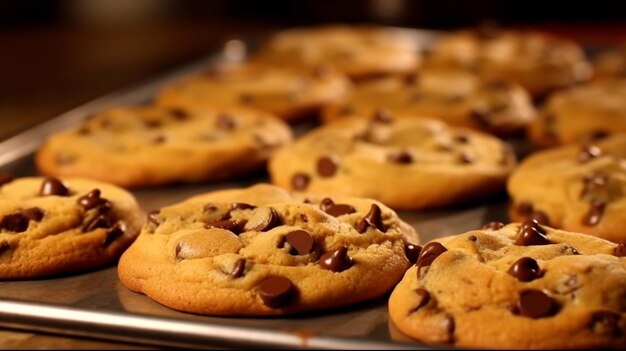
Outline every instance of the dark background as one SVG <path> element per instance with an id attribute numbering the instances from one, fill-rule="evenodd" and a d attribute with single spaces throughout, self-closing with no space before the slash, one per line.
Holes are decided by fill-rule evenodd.
<path id="1" fill-rule="evenodd" d="M 103 94 L 142 80 L 216 50 L 229 38 L 260 38 L 282 28 L 323 23 L 374 23 L 416 28 L 449 29 L 474 25 L 485 19 L 495 20 L 504 26 L 538 29 L 569 37 L 591 47 L 604 47 L 626 40 L 626 8 L 621 1 L 526 1 L 376 0 L 300 0 L 284 1 L 270 0 L 230 1 L 167 0 L 0 0 L 0 140 Z"/>

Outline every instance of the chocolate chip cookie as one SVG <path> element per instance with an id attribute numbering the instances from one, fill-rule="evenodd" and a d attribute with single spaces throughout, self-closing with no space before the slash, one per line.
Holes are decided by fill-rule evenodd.
<path id="1" fill-rule="evenodd" d="M 589 79 L 592 71 L 580 46 L 572 41 L 545 33 L 530 31 L 507 30 L 491 26 L 482 26 L 474 30 L 462 30 L 450 32 L 441 36 L 430 49 L 425 61 L 425 66 L 461 69 L 472 71 L 488 79 L 499 79 L 513 81 L 523 86 L 535 97 L 542 97 L 556 89 L 564 88 Z"/>
<path id="2" fill-rule="evenodd" d="M 195 75 L 166 87 L 157 96 L 156 103 L 162 106 L 175 107 L 192 105 L 213 106 L 242 106 L 262 110 L 276 115 L 286 120 L 291 120 L 313 116 L 322 105 L 336 101 L 344 96 L 351 86 L 348 79 L 331 68 L 324 66 L 308 69 L 295 68 L 283 65 L 272 65 L 249 62 L 236 65 L 217 67 L 201 75 Z"/>
<path id="3" fill-rule="evenodd" d="M 390 297 L 389 304 L 390 319 L 405 334 L 424 343 L 479 349 L 623 349 L 626 345 L 626 246 L 583 234 L 553 229 L 533 221 L 505 225 L 501 223 L 491 223 L 483 229 L 443 238 L 427 243 L 420 252 L 416 265 L 409 269 Z"/>
<path id="4" fill-rule="evenodd" d="M 341 117 L 358 115 L 370 117 L 378 110 L 384 109 L 399 117 L 406 116 L 424 116 L 440 119 L 451 124 L 468 127 L 498 134 L 509 134 L 525 129 L 526 125 L 535 117 L 535 111 L 530 98 L 526 91 L 517 85 L 500 80 L 486 81 L 473 73 L 460 71 L 431 69 L 403 77 L 389 77 L 372 80 L 356 85 L 349 97 L 340 103 L 327 106 L 323 111 L 324 121 L 334 120 Z"/>
<path id="5" fill-rule="evenodd" d="M 550 146 L 580 142 L 587 142 L 603 138 L 611 134 L 626 133 L 626 83 L 626 79 L 594 82 L 558 92 L 550 96 L 537 119 L 531 123 L 528 130 L 530 139 L 536 144 L 542 146 Z"/>
<path id="6" fill-rule="evenodd" d="M 129 289 L 143 293 L 161 304 L 181 311 L 215 315 L 278 315 L 340 307 L 379 297 L 392 289 L 402 276 L 419 248 L 417 234 L 412 227 L 400 220 L 392 210 L 374 200 L 342 197 L 319 197 L 303 194 L 293 194 L 274 186 L 262 184 L 248 188 L 227 190 L 204 194 L 148 214 L 147 221 L 138 239 L 123 255 L 118 266 L 120 280 Z"/>
<path id="7" fill-rule="evenodd" d="M 139 106 L 111 109 L 94 116 L 75 128 L 54 134 L 42 145 L 35 158 L 39 170 L 46 175 L 59 176 L 79 176 L 106 181 L 125 187 L 151 186 L 177 182 L 199 182 L 223 179 L 262 168 L 270 154 L 278 147 L 291 141 L 291 130 L 284 122 L 264 112 L 237 108 L 170 108 L 151 106 Z"/>
<path id="8" fill-rule="evenodd" d="M 269 164 L 269 170 L 273 184 L 292 190 L 374 198 L 395 209 L 420 209 L 442 207 L 486 197 L 503 189 L 507 177 L 515 165 L 515 157 L 506 144 L 495 137 L 465 128 L 450 127 L 440 121 L 423 118 L 409 118 L 393 119 L 392 114 L 379 112 L 374 119 L 347 118 L 320 127 L 303 136 L 293 144 L 280 150 L 271 157 Z"/>
<path id="9" fill-rule="evenodd" d="M 594 80 L 615 79 L 622 79 L 626 78 L 626 45 L 619 47 L 601 52 L 595 57 L 593 62 L 594 66 Z"/>
<path id="10" fill-rule="evenodd" d="M 626 233 L 624 229 L 624 215 L 626 208 L 626 135 L 617 135 L 592 144 L 564 146 L 536 153 L 523 161 L 510 177 L 507 186 L 512 202 L 509 213 L 512 220 L 519 221 L 528 218 L 533 218 L 544 224 L 572 231 L 586 233 L 616 242 L 626 240 Z"/>
<path id="11" fill-rule="evenodd" d="M 420 47 L 417 38 L 406 31 L 388 27 L 374 26 L 324 25 L 315 27 L 290 29 L 277 33 L 263 44 L 257 56 L 259 60 L 281 65 L 298 66 L 313 68 L 320 66 L 329 66 L 354 78 L 361 78 L 378 75 L 401 73 L 407 73 L 413 71 L 421 62 Z"/>
<path id="12" fill-rule="evenodd" d="M 143 223 L 143 216 L 133 196 L 124 190 L 105 183 L 77 178 L 53 178 L 29 177 L 9 180 L 0 186 L 0 279 L 16 279 L 35 278 L 94 269 L 115 261 L 137 236 Z"/>

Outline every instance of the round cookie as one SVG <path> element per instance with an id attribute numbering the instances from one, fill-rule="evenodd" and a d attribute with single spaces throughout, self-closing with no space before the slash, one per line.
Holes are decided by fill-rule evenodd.
<path id="1" fill-rule="evenodd" d="M 523 129 L 535 117 L 535 110 L 528 94 L 524 89 L 515 84 L 502 81 L 485 81 L 473 73 L 461 71 L 430 69 L 404 77 L 395 76 L 372 80 L 356 85 L 351 94 L 340 103 L 327 106 L 323 111 L 323 120 L 328 121 L 354 115 L 371 116 L 377 111 L 384 109 L 400 117 L 404 115 L 410 116 L 419 115 L 433 117 L 455 125 L 468 127 L 498 134 L 509 134 Z"/>
<path id="2" fill-rule="evenodd" d="M 328 65 L 353 78 L 363 78 L 378 75 L 404 73 L 408 73 L 414 70 L 419 64 L 421 60 L 419 42 L 415 36 L 399 29 L 377 26 L 322 25 L 314 27 L 285 30 L 276 34 L 263 44 L 257 58 L 262 61 L 280 65 L 315 67 L 319 65 Z"/>
<path id="3" fill-rule="evenodd" d="M 280 150 L 272 156 L 268 165 L 272 183 L 291 190 L 374 198 L 395 209 L 422 209 L 448 206 L 489 196 L 503 189 L 507 177 L 515 165 L 515 157 L 506 144 L 497 138 L 470 129 L 450 127 L 437 120 L 415 117 L 411 118 L 391 119 L 389 115 L 382 113 L 374 121 L 361 118 L 347 118 L 320 127 L 303 136 L 293 144 Z"/>
<path id="4" fill-rule="evenodd" d="M 626 78 L 626 45 L 602 52 L 595 57 L 593 61 L 594 69 L 594 80 L 615 79 L 613 78 L 622 79 Z"/>
<path id="5" fill-rule="evenodd" d="M 219 191 L 201 195 L 151 213 L 138 239 L 121 257 L 118 267 L 120 281 L 131 290 L 143 293 L 165 306 L 187 312 L 216 315 L 278 315 L 335 308 L 373 299 L 390 291 L 404 274 L 419 247 L 417 234 L 413 228 L 399 219 L 395 212 L 378 202 L 369 199 L 338 197 L 317 197 L 305 194 L 293 194 L 274 186 L 261 184 L 247 188 Z"/>
<path id="6" fill-rule="evenodd" d="M 402 332 L 421 342 L 466 348 L 489 349 L 623 349 L 626 345 L 626 246 L 579 233 L 557 230 L 529 221 L 505 225 L 491 222 L 483 229 L 431 241 L 424 246 L 415 265 L 409 269 L 390 297 L 389 304 L 390 319 Z"/>
<path id="7" fill-rule="evenodd" d="M 277 148 L 291 141 L 291 130 L 284 122 L 264 112 L 237 108 L 170 108 L 149 106 L 110 109 L 87 120 L 81 126 L 54 134 L 42 145 L 36 156 L 37 168 L 44 174 L 58 176 L 79 176 L 106 181 L 125 187 L 150 186 L 178 182 L 198 182 L 224 179 L 262 168 L 270 154 Z"/>
<path id="8" fill-rule="evenodd" d="M 549 98 L 542 110 L 539 117 L 529 125 L 528 134 L 530 138 L 535 144 L 543 146 L 550 146 L 596 140 L 607 136 L 611 134 L 626 133 L 626 83 L 626 79 L 620 80 L 610 80 L 594 82 L 554 93 Z"/>
<path id="9" fill-rule="evenodd" d="M 584 53 L 577 43 L 545 33 L 531 31 L 503 30 L 492 27 L 481 27 L 475 30 L 459 30 L 442 35 L 430 49 L 424 63 L 428 67 L 440 67 L 470 70 L 488 79 L 500 79 L 516 82 L 524 87 L 535 97 L 542 97 L 554 90 L 570 86 L 590 78 L 591 68 L 585 57 Z"/>
<path id="10" fill-rule="evenodd" d="M 105 183 L 77 178 L 53 178 L 29 177 L 15 179 L 0 186 L 0 279 L 16 279 L 35 278 L 94 269 L 115 261 L 137 236 L 143 224 L 143 216 L 133 196 L 124 190 Z"/>
<path id="11" fill-rule="evenodd" d="M 509 211 L 510 218 L 516 222 L 528 218 L 534 218 L 547 225 L 567 230 L 586 233 L 616 242 L 626 240 L 626 234 L 624 230 L 626 205 L 626 135 L 616 135 L 593 144 L 564 146 L 536 153 L 525 159 L 509 178 L 507 186 L 512 202 Z"/>
<path id="12" fill-rule="evenodd" d="M 266 111 L 286 120 L 293 120 L 315 114 L 321 106 L 336 101 L 344 96 L 350 88 L 350 81 L 345 77 L 335 72 L 331 68 L 324 66 L 307 69 L 296 68 L 283 65 L 272 65 L 248 62 L 236 65 L 218 67 L 201 75 L 196 75 L 167 86 L 160 91 L 156 99 L 158 105 L 169 107 L 175 107 L 192 105 L 213 106 L 241 106 Z"/>

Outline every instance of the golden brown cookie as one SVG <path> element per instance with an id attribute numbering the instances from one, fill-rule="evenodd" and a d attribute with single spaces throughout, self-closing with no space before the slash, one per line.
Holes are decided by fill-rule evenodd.
<path id="1" fill-rule="evenodd" d="M 524 87 L 535 97 L 542 97 L 554 90 L 570 86 L 590 78 L 592 70 L 580 46 L 575 42 L 548 34 L 534 31 L 504 30 L 493 27 L 481 27 L 475 30 L 459 30 L 442 35 L 431 48 L 424 62 L 427 67 L 455 68 L 473 71 L 487 79 L 498 79 L 516 82 Z"/>
<path id="2" fill-rule="evenodd" d="M 570 89 L 557 92 L 551 95 L 542 109 L 540 116 L 529 125 L 528 133 L 530 138 L 535 144 L 543 146 L 550 146 L 597 140 L 612 134 L 626 133 L 626 79 L 600 81 L 578 86 Z"/>
<path id="3" fill-rule="evenodd" d="M 303 136 L 293 144 L 280 150 L 272 156 L 268 165 L 272 183 L 291 190 L 374 198 L 395 209 L 421 209 L 448 206 L 486 197 L 503 189 L 507 177 L 515 165 L 515 157 L 505 143 L 495 137 L 468 129 L 451 127 L 438 120 L 422 118 L 410 118 L 392 119 L 386 114 L 380 114 L 373 121 L 362 118 L 347 118 L 320 127 Z"/>
<path id="4" fill-rule="evenodd" d="M 314 68 L 320 65 L 329 66 L 353 78 L 361 78 L 378 75 L 404 73 L 412 72 L 420 63 L 420 48 L 417 38 L 406 31 L 395 28 L 376 26 L 322 25 L 314 27 L 290 29 L 277 33 L 264 43 L 258 55 L 259 60 L 276 64 Z"/>
<path id="5" fill-rule="evenodd" d="M 137 236 L 143 223 L 143 215 L 134 198 L 130 193 L 109 184 L 90 180 L 75 178 L 51 178 L 30 177 L 14 179 L 0 186 L 0 279 L 15 279 L 34 278 L 95 269 L 115 261 Z"/>
<path id="6" fill-rule="evenodd" d="M 557 228 L 590 234 L 615 242 L 626 241 L 626 233 L 623 229 L 625 224 L 626 202 L 626 135 L 616 135 L 593 144 L 564 146 L 536 153 L 525 159 L 509 178 L 507 186 L 512 202 L 509 213 L 512 220 L 519 221 L 529 218 L 534 218 L 543 223 Z"/>
<path id="7" fill-rule="evenodd" d="M 470 72 L 447 70 L 429 69 L 404 77 L 396 76 L 367 81 L 356 85 L 350 95 L 340 103 L 327 106 L 323 111 L 323 120 L 330 121 L 343 117 L 357 115 L 369 117 L 384 109 L 398 117 L 420 115 L 439 119 L 454 125 L 468 127 L 498 134 L 508 134 L 525 129 L 526 125 L 535 117 L 535 111 L 530 98 L 526 91 L 517 85 L 503 81 L 487 81 Z"/>
<path id="8" fill-rule="evenodd" d="M 36 156 L 37 168 L 44 174 L 56 176 L 79 176 L 106 181 L 126 187 L 151 186 L 177 182 L 199 182 L 223 179 L 257 170 L 263 167 L 269 155 L 279 147 L 291 141 L 291 130 L 284 122 L 264 112 L 238 108 L 170 108 L 150 106 L 138 106 L 123 108 L 114 108 L 98 114 L 87 120 L 80 126 L 54 134 L 43 144 Z"/>
<path id="9" fill-rule="evenodd" d="M 118 268 L 120 280 L 129 289 L 143 293 L 159 303 L 178 310 L 195 313 L 217 315 L 277 315 L 336 308 L 376 298 L 390 291 L 400 279 L 419 249 L 417 233 L 390 209 L 375 200 L 341 197 L 317 197 L 305 194 L 293 194 L 274 186 L 262 184 L 248 188 L 219 191 L 201 195 L 151 213 L 138 239 L 122 256 Z"/>
<path id="10" fill-rule="evenodd" d="M 623 46 L 612 49 L 606 50 L 598 54 L 593 60 L 594 70 L 594 80 L 617 79 L 622 79 L 626 78 L 626 46 L 622 45 Z"/>
<path id="11" fill-rule="evenodd" d="M 168 107 L 193 106 L 197 105 L 213 107 L 219 106 L 241 106 L 269 112 L 287 120 L 292 120 L 313 115 L 324 105 L 336 101 L 344 96 L 350 88 L 350 83 L 347 78 L 328 67 L 324 66 L 309 69 L 297 68 L 284 65 L 271 65 L 259 63 L 248 62 L 236 65 L 217 67 L 212 70 L 201 75 L 195 75 L 165 87 L 158 95 L 155 102 L 159 105 Z"/>
<path id="12" fill-rule="evenodd" d="M 513 223 L 505 226 L 501 223 L 491 223 L 483 229 L 431 241 L 424 246 L 415 265 L 409 269 L 390 297 L 389 304 L 390 319 L 405 334 L 424 343 L 479 349 L 620 349 L 626 348 L 626 246 L 579 233 L 558 230 L 529 221 L 522 223 Z"/>

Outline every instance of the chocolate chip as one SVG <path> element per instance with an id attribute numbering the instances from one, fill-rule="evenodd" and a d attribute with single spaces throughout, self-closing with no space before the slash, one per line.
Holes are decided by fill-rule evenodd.
<path id="1" fill-rule="evenodd" d="M 256 210 L 245 225 L 244 228 L 245 231 L 257 231 L 262 232 L 270 230 L 281 224 L 281 219 L 279 215 L 275 209 L 271 207 L 263 207 Z"/>
<path id="2" fill-rule="evenodd" d="M 171 116 L 175 119 L 179 121 L 181 121 L 189 119 L 190 116 L 189 115 L 186 111 L 180 108 L 170 108 L 168 111 Z"/>
<path id="3" fill-rule="evenodd" d="M 161 127 L 162 125 L 162 121 L 158 120 L 146 120 L 143 122 L 145 127 L 148 128 L 152 129 Z"/>
<path id="4" fill-rule="evenodd" d="M 398 152 L 392 153 L 387 156 L 387 159 L 389 162 L 401 164 L 409 164 L 413 162 L 413 158 L 411 154 L 407 151 L 403 150 Z"/>
<path id="5" fill-rule="evenodd" d="M 147 216 L 147 222 L 150 223 L 151 223 L 158 227 L 160 224 L 161 223 L 159 218 L 158 216 L 160 212 L 160 210 L 155 210 L 150 212 L 149 212 Z"/>
<path id="6" fill-rule="evenodd" d="M 585 145 L 580 151 L 578 155 L 578 161 L 582 163 L 588 162 L 589 161 L 602 155 L 602 150 L 596 146 L 592 145 Z"/>
<path id="7" fill-rule="evenodd" d="M 295 230 L 285 235 L 285 241 L 291 245 L 295 252 L 292 252 L 292 254 L 303 255 L 309 254 L 313 251 L 314 245 L 314 240 L 312 236 L 307 232 L 303 230 Z"/>
<path id="8" fill-rule="evenodd" d="M 620 314 L 610 311 L 603 310 L 605 311 L 596 311 L 591 314 L 591 318 L 590 320 L 589 327 L 594 333 L 603 335 L 607 335 L 613 337 L 618 337 L 624 333 L 619 324 L 620 318 Z"/>
<path id="9" fill-rule="evenodd" d="M 542 245 L 552 244 L 551 243 L 544 234 L 545 230 L 539 226 L 538 222 L 531 220 L 526 221 L 522 224 L 520 232 L 515 242 L 515 245 L 523 246 Z"/>
<path id="10" fill-rule="evenodd" d="M 234 118 L 231 115 L 222 113 L 217 116 L 216 125 L 217 129 L 227 130 L 231 130 L 235 129 L 236 126 Z"/>
<path id="11" fill-rule="evenodd" d="M 530 226 L 531 227 L 532 227 L 540 233 L 545 235 L 547 233 L 545 229 L 545 228 L 542 227 L 538 221 L 533 219 L 530 219 L 523 222 L 522 223 L 521 229 L 523 229 Z"/>
<path id="12" fill-rule="evenodd" d="M 234 278 L 238 278 L 244 275 L 246 263 L 246 259 L 242 258 L 241 258 L 236 261 L 232 273 L 231 271 L 231 276 Z"/>
<path id="13" fill-rule="evenodd" d="M 618 257 L 626 257 L 626 242 L 622 242 L 619 242 L 615 248 L 613 254 Z"/>
<path id="14" fill-rule="evenodd" d="M 307 174 L 303 173 L 297 173 L 293 175 L 292 180 L 292 185 L 293 189 L 298 190 L 305 190 L 310 182 L 310 178 Z"/>
<path id="15" fill-rule="evenodd" d="M 546 225 L 550 225 L 550 221 L 548 215 L 544 212 L 539 210 L 535 210 L 531 215 L 531 219 L 534 220 L 540 224 Z"/>
<path id="16" fill-rule="evenodd" d="M 493 231 L 498 230 L 504 227 L 504 224 L 500 222 L 493 221 L 486 224 L 481 228 L 484 230 L 491 230 Z"/>
<path id="17" fill-rule="evenodd" d="M 59 179 L 47 177 L 43 180 L 40 190 L 39 195 L 42 196 L 56 195 L 57 196 L 69 196 L 69 190 Z"/>
<path id="18" fill-rule="evenodd" d="M 330 177 L 334 176 L 338 168 L 338 161 L 331 157 L 327 156 L 323 156 L 318 159 L 316 168 L 318 174 L 322 177 Z"/>
<path id="19" fill-rule="evenodd" d="M 543 292 L 538 290 L 528 289 L 520 292 L 517 306 L 521 314 L 527 317 L 534 318 L 539 318 L 554 315 L 557 311 L 557 305 L 554 300 Z"/>
<path id="20" fill-rule="evenodd" d="M 99 207 L 106 207 L 110 208 L 111 205 L 109 201 L 105 199 L 100 197 L 102 192 L 98 189 L 94 189 L 85 195 L 78 198 L 77 203 L 87 211 L 94 208 Z"/>
<path id="21" fill-rule="evenodd" d="M 341 272 L 348 269 L 352 266 L 354 262 L 352 258 L 347 254 L 347 247 L 342 245 L 339 249 L 326 253 L 321 256 L 319 260 L 319 264 L 322 268 L 336 272 Z"/>
<path id="22" fill-rule="evenodd" d="M 527 218 L 531 216 L 533 211 L 533 206 L 531 203 L 527 202 L 520 202 L 517 206 L 517 212 L 520 216 L 525 217 Z"/>
<path id="23" fill-rule="evenodd" d="M 125 230 L 124 229 L 120 224 L 115 224 L 113 227 L 108 230 L 105 234 L 105 239 L 103 243 L 103 247 L 107 247 L 118 238 L 122 236 L 123 235 Z"/>
<path id="24" fill-rule="evenodd" d="M 609 135 L 610 137 L 610 132 L 605 130 L 595 130 L 591 132 L 590 131 L 589 138 L 592 141 L 597 141 L 608 137 Z"/>
<path id="25" fill-rule="evenodd" d="M 271 308 L 279 308 L 288 305 L 293 299 L 296 293 L 296 289 L 292 282 L 287 278 L 280 276 L 273 276 L 263 280 L 259 286 L 259 294 L 265 305 Z"/>
<path id="26" fill-rule="evenodd" d="M 349 214 L 356 212 L 356 209 L 352 206 L 348 204 L 336 204 L 329 198 L 324 198 L 320 203 L 320 209 L 329 214 L 335 217 L 338 217 L 342 215 Z"/>
<path id="27" fill-rule="evenodd" d="M 223 220 L 218 220 L 205 225 L 206 228 L 217 228 L 227 230 L 237 235 L 241 234 L 245 224 L 243 222 L 232 219 L 221 219 Z"/>
<path id="28" fill-rule="evenodd" d="M 520 281 L 525 282 L 529 282 L 539 277 L 540 275 L 540 269 L 537 261 L 529 257 L 523 257 L 518 260 L 509 268 L 508 273 L 516 278 Z"/>
<path id="29" fill-rule="evenodd" d="M 462 164 L 471 164 L 475 162 L 475 157 L 469 154 L 464 152 L 459 155 L 459 162 Z"/>
<path id="30" fill-rule="evenodd" d="M 10 245 L 7 240 L 3 240 L 1 241 L 0 242 L 0 254 L 1 254 L 10 249 Z"/>
<path id="31" fill-rule="evenodd" d="M 385 109 L 378 109 L 374 111 L 372 119 L 375 122 L 386 124 L 392 123 L 393 121 L 393 117 L 390 111 Z"/>
<path id="32" fill-rule="evenodd" d="M 422 249 L 422 246 L 409 243 L 404 244 L 404 251 L 405 255 L 409 261 L 413 264 L 415 264 L 416 263 L 420 253 Z"/>
<path id="33" fill-rule="evenodd" d="M 215 204 L 211 203 L 208 203 L 203 206 L 203 212 L 206 213 L 212 213 L 218 210 L 218 208 Z"/>
<path id="34" fill-rule="evenodd" d="M 379 206 L 375 204 L 372 204 L 369 212 L 364 217 L 359 219 L 355 224 L 356 230 L 360 233 L 364 233 L 369 227 L 373 227 L 377 229 L 382 232 L 386 232 L 386 228 L 382 221 L 382 212 Z"/>
<path id="35" fill-rule="evenodd" d="M 15 179 L 8 173 L 0 173 L 0 187 L 13 181 Z"/>
<path id="36" fill-rule="evenodd" d="M 469 136 L 466 134 L 458 134 L 454 136 L 453 140 L 458 143 L 465 144 L 467 144 L 469 141 Z"/>
<path id="37" fill-rule="evenodd" d="M 412 313 L 417 311 L 426 305 L 427 305 L 431 298 L 431 296 L 429 292 L 425 289 L 421 288 L 416 288 L 415 292 L 420 298 L 420 300 L 417 305 L 413 307 L 410 311 L 410 313 Z"/>
<path id="38" fill-rule="evenodd" d="M 600 221 L 603 215 L 605 210 L 606 204 L 605 202 L 593 202 L 590 207 L 588 211 L 583 218 L 582 224 L 586 226 L 593 226 L 597 225 Z"/>
<path id="39" fill-rule="evenodd" d="M 230 207 L 232 212 L 232 210 L 242 210 L 255 209 L 256 207 L 257 206 L 253 205 L 247 203 L 235 202 L 236 203 L 232 203 Z"/>
<path id="40" fill-rule="evenodd" d="M 478 238 L 474 235 L 470 235 L 468 238 L 468 240 L 473 242 L 477 242 Z"/>
<path id="41" fill-rule="evenodd" d="M 85 222 L 82 229 L 83 232 L 90 232 L 95 230 L 99 228 L 112 228 L 114 220 L 109 214 L 97 214 L 92 217 Z"/>
<path id="42" fill-rule="evenodd" d="M 485 128 L 491 126 L 490 115 L 488 111 L 477 109 L 475 109 L 470 111 L 470 118 L 475 121 L 476 124 L 481 127 Z"/>
<path id="43" fill-rule="evenodd" d="M 422 249 L 418 259 L 416 263 L 417 267 L 417 275 L 419 279 L 421 267 L 425 267 L 430 266 L 434 260 L 447 250 L 443 245 L 438 242 L 430 242 Z"/>
<path id="44" fill-rule="evenodd" d="M 37 221 L 38 222 L 42 220 L 44 216 L 44 214 L 43 210 L 37 207 L 31 207 L 33 208 L 28 208 L 21 211 L 24 216 L 29 220 Z"/>
<path id="45" fill-rule="evenodd" d="M 603 188 L 608 185 L 608 177 L 603 174 L 593 174 L 583 178 L 583 188 L 579 197 L 583 198 L 590 194 L 597 192 Z"/>
<path id="46" fill-rule="evenodd" d="M 13 213 L 6 215 L 0 221 L 0 230 L 4 229 L 5 230 L 18 233 L 26 231 L 29 225 L 29 219 L 20 211 L 18 211 Z"/>

